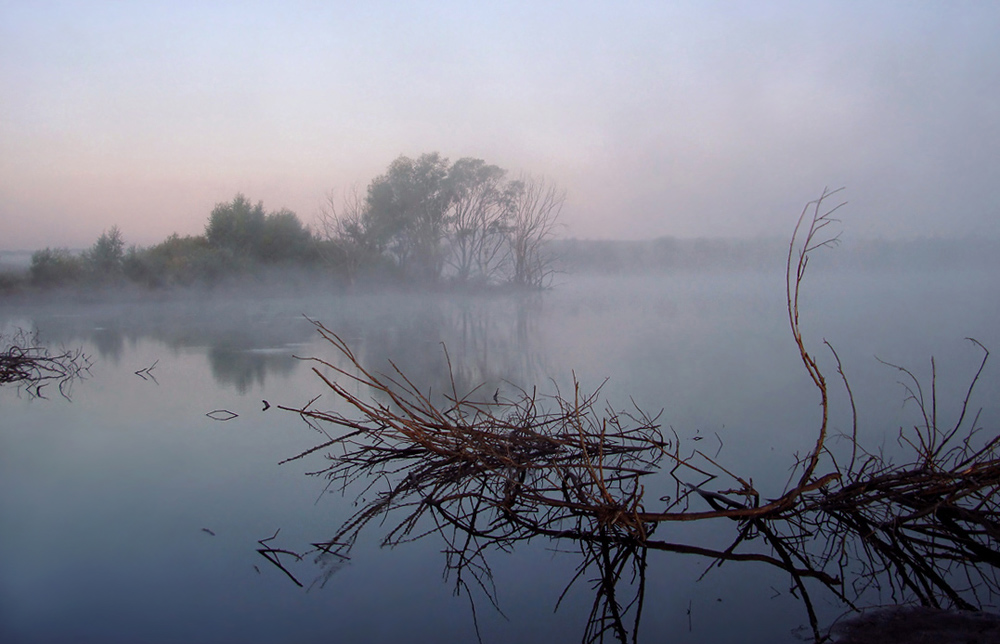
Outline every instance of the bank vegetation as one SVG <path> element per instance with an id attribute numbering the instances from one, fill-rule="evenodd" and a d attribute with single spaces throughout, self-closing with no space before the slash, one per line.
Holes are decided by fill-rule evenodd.
<path id="1" fill-rule="evenodd" d="M 0 280 L 0 291 L 136 286 L 151 289 L 214 285 L 303 271 L 311 282 L 351 288 L 359 283 L 431 286 L 546 288 L 555 272 L 551 247 L 566 194 L 550 181 L 525 175 L 510 178 L 507 171 L 480 159 L 462 158 L 453 163 L 436 152 L 415 158 L 400 156 L 362 192 L 354 190 L 337 197 L 332 192 L 311 227 L 290 210 L 266 211 L 261 201 L 255 203 L 242 194 L 216 205 L 209 215 L 203 234 L 182 236 L 177 233 L 147 248 L 127 244 L 123 231 L 115 224 L 103 232 L 91 247 L 79 253 L 63 248 L 45 248 L 32 254 L 29 269 L 21 276 L 6 271 Z"/>

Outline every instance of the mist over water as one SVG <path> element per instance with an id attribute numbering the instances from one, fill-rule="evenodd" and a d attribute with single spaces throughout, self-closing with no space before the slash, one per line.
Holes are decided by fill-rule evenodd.
<path id="1" fill-rule="evenodd" d="M 925 421 L 899 380 L 920 379 L 945 427 L 954 422 L 983 351 L 1000 349 L 1000 235 L 996 185 L 1000 170 L 1000 3 L 815 2 L 578 4 L 569 12 L 564 3 L 80 3 L 3 2 L 0 21 L 0 344 L 33 331 L 53 351 L 82 349 L 94 363 L 64 399 L 54 384 L 30 391 L 8 383 L 0 395 L 0 642 L 468 642 L 559 642 L 581 638 L 598 586 L 584 574 L 559 602 L 580 561 L 579 545 L 537 540 L 490 556 L 501 613 L 473 586 L 476 613 L 441 575 L 448 546 L 438 533 L 388 550 L 374 521 L 344 563 L 330 556 L 287 563 L 306 590 L 257 553 L 264 545 L 301 553 L 330 536 L 384 484 L 405 490 L 390 474 L 340 493 L 312 473 L 329 465 L 322 451 L 279 465 L 330 438 L 281 406 L 355 413 L 321 381 L 322 375 L 388 406 L 387 396 L 361 390 L 335 368 L 357 368 L 318 336 L 314 321 L 340 335 L 365 367 L 408 382 L 434 402 L 465 395 L 488 402 L 535 394 L 544 405 L 600 390 L 598 409 L 645 409 L 684 455 L 701 451 L 769 498 L 782 494 L 794 462 L 815 446 L 821 403 L 789 329 L 785 276 L 790 218 L 801 212 L 821 229 L 851 209 L 837 252 L 812 252 L 800 305 L 805 344 L 830 384 L 829 450 L 848 449 L 853 422 L 837 359 L 858 403 L 858 442 L 890 462 L 906 451 L 898 432 Z M 798 642 L 808 618 L 783 572 L 756 564 L 712 563 L 651 550 L 640 642 Z M 726 548 L 734 524 L 727 519 L 658 525 L 657 538 Z M 983 439 L 997 435 L 1000 375 L 989 360 L 970 405 Z M 651 512 L 690 495 L 664 470 L 642 479 Z M 528 475 L 517 448 L 497 486 Z M 819 592 L 820 621 L 828 625 L 843 608 Z M 502 424 L 505 453 L 524 435 Z M 555 467 L 559 480 L 564 501 L 573 479 Z M 954 478 L 981 483 L 962 462 Z"/>
<path id="2" fill-rule="evenodd" d="M 585 392 L 603 386 L 602 398 L 618 409 L 634 404 L 660 417 L 689 450 L 699 446 L 776 497 L 797 454 L 811 447 L 819 421 L 818 395 L 804 372 L 788 328 L 783 271 L 561 275 L 554 289 L 537 294 L 354 293 L 258 297 L 223 291 L 163 301 L 26 302 L 0 307 L 0 327 L 36 326 L 47 344 L 82 347 L 95 361 L 90 376 L 72 389 L 72 400 L 36 400 L 10 387 L 0 390 L 0 543 L 0 641 L 475 641 L 469 602 L 441 580 L 442 543 L 434 536 L 387 551 L 377 548 L 382 534 L 374 528 L 323 586 L 302 590 L 256 553 L 259 541 L 280 532 L 271 546 L 300 551 L 327 537 L 354 511 L 354 495 L 324 494 L 325 481 L 304 474 L 323 467 L 322 455 L 279 466 L 278 462 L 322 442 L 324 438 L 276 405 L 301 406 L 319 394 L 318 407 L 335 410 L 338 403 L 301 357 L 337 358 L 306 317 L 320 321 L 345 339 L 365 366 L 389 373 L 393 364 L 432 397 L 481 386 L 482 398 L 537 386 L 540 392 L 572 392 L 574 374 Z M 916 420 L 893 369 L 877 363 L 875 355 L 930 379 L 930 355 L 936 356 L 939 414 L 952 417 L 981 357 L 964 338 L 974 337 L 990 349 L 1000 348 L 1000 288 L 991 269 L 962 266 L 932 271 L 856 270 L 840 266 L 808 275 L 801 315 L 806 342 L 834 381 L 832 355 L 821 346 L 825 338 L 837 349 L 857 399 L 862 442 L 892 451 L 898 428 Z M 807 616 L 788 592 L 788 576 L 750 564 L 729 563 L 696 581 L 710 561 L 652 553 L 641 641 L 790 642 Z M 478 595 L 477 610 L 485 642 L 578 640 L 592 600 L 586 579 L 576 584 L 555 615 L 551 610 L 574 573 L 575 556 L 550 542 L 491 556 L 505 621 Z M 1000 417 L 997 367 L 990 361 L 973 401 L 986 432 L 992 435 Z M 850 431 L 850 418 L 842 390 L 834 385 L 833 431 Z M 293 569 L 307 586 L 321 575 L 322 568 L 307 560 Z M 826 621 L 840 613 L 832 601 L 818 606 Z M 226 409 L 238 416 L 222 423 L 205 414 Z"/>

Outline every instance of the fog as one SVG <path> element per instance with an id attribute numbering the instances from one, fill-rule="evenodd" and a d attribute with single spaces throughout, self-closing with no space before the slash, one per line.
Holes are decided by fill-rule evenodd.
<path id="1" fill-rule="evenodd" d="M 487 548 L 493 578 L 483 585 L 440 575 L 457 548 L 425 516 L 415 542 L 381 548 L 391 523 L 367 525 L 345 559 L 312 550 L 380 494 L 412 485 L 407 468 L 360 477 L 344 490 L 322 477 L 333 426 L 303 422 L 296 408 L 357 415 L 344 391 L 389 412 L 401 406 L 387 390 L 366 390 L 354 378 L 364 368 L 406 384 L 443 409 L 464 394 L 484 408 L 527 395 L 552 408 L 591 393 L 609 424 L 647 412 L 677 455 L 701 453 L 755 485 L 765 503 L 780 496 L 817 438 L 822 402 L 793 337 L 793 324 L 830 384 L 829 459 L 845 463 L 852 441 L 891 464 L 910 452 L 900 434 L 923 425 L 909 376 L 924 384 L 944 425 L 966 417 L 977 427 L 964 447 L 993 438 L 1000 415 L 997 367 L 988 359 L 964 411 L 964 398 L 987 350 L 1000 348 L 1000 222 L 996 187 L 1000 178 L 1000 8 L 989 3 L 773 2 L 741 6 L 707 3 L 371 3 L 17 3 L 0 2 L 0 351 L 8 351 L 18 329 L 37 334 L 38 351 L 82 351 L 91 366 L 60 389 L 8 383 L 0 392 L 0 641 L 93 641 L 564 641 L 584 634 L 598 586 L 589 567 L 553 609 L 579 568 L 584 546 L 549 537 Z M 641 640 L 790 643 L 813 631 L 784 570 L 651 551 Z M 790 324 L 786 271 L 793 228 L 804 205 L 844 185 L 816 214 L 843 202 L 810 256 L 798 317 Z M 683 497 L 697 511 L 696 478 L 663 466 L 644 480 L 648 508 L 666 512 Z M 734 521 L 661 527 L 678 541 L 723 549 Z M 818 623 L 828 628 L 846 607 L 816 583 Z M 867 586 L 858 597 L 866 607 L 900 599 Z M 353 353 L 340 353 L 317 333 L 316 322 L 340 336 Z M 287 569 L 260 554 L 274 547 Z"/>
<path id="2" fill-rule="evenodd" d="M 322 558 L 286 562 L 308 593 L 258 554 L 259 542 L 280 532 L 269 546 L 298 552 L 325 538 L 366 498 L 365 480 L 345 494 L 306 473 L 325 467 L 325 454 L 277 465 L 328 438 L 278 406 L 313 405 L 350 414 L 302 358 L 317 357 L 351 370 L 309 322 L 315 319 L 342 336 L 365 367 L 392 375 L 397 367 L 433 400 L 470 391 L 484 400 L 537 390 L 541 396 L 599 389 L 601 406 L 649 411 L 687 449 L 702 449 L 773 497 L 786 482 L 789 465 L 812 443 L 821 410 L 794 345 L 785 309 L 784 258 L 761 262 L 766 253 L 694 246 L 711 261 L 678 267 L 595 263 L 559 274 L 551 289 L 541 291 L 416 289 L 387 285 L 343 289 L 284 278 L 272 284 L 164 290 L 51 291 L 6 298 L 0 310 L 0 329 L 36 328 L 51 347 L 80 347 L 94 360 L 89 375 L 73 384 L 69 402 L 50 389 L 48 401 L 12 386 L 0 388 L 3 538 L 11 554 L 2 557 L 0 633 L 7 639 L 47 642 L 82 637 L 111 641 L 171 641 L 204 637 L 259 642 L 328 638 L 332 619 L 339 639 L 427 641 L 474 639 L 475 625 L 467 600 L 441 581 L 442 543 L 435 534 L 390 550 L 377 548 L 385 529 L 369 525 L 344 565 L 326 568 Z M 866 249 L 824 248 L 810 268 L 801 305 L 803 333 L 829 375 L 836 374 L 834 356 L 821 350 L 824 339 L 836 348 L 856 397 L 860 439 L 869 449 L 892 456 L 902 448 L 895 435 L 920 419 L 896 371 L 876 358 L 909 368 L 926 384 L 935 378 L 937 414 L 952 423 L 982 354 L 965 337 L 996 347 L 1000 296 L 993 265 L 944 253 L 930 264 L 862 263 Z M 787 592 L 788 575 L 751 563 L 730 562 L 700 580 L 706 561 L 659 552 L 650 558 L 643 637 L 675 636 L 681 642 L 798 642 L 807 620 L 801 605 Z M 593 599 L 587 584 L 574 585 L 557 613 L 551 611 L 578 564 L 574 552 L 545 541 L 490 555 L 504 618 L 473 588 L 480 627 L 487 641 L 550 641 L 581 634 Z M 1000 415 L 996 366 L 989 362 L 971 402 L 990 437 Z M 836 437 L 851 431 L 852 418 L 844 389 L 833 388 L 831 430 Z M 677 528 L 671 535 L 705 545 L 725 536 Z M 646 482 L 651 500 L 674 489 L 664 473 Z M 819 613 L 825 628 L 844 609 L 826 594 Z M 389 406 L 391 401 L 337 376 L 351 391 Z M 604 258 L 642 256 L 633 248 Z M 217 410 L 234 417 L 222 422 L 207 414 Z"/>
<path id="3" fill-rule="evenodd" d="M 995 108 L 1000 90 L 1000 9 L 990 3 L 772 2 L 743 7 L 698 3 L 579 5 L 520 3 L 483 7 L 451 2 L 325 6 L 307 2 L 255 3 L 251 6 L 53 2 L 45 4 L 4 2 L 0 11 L 0 140 L 0 249 L 86 248 L 100 232 L 117 223 L 130 243 L 154 244 L 172 233 L 199 234 L 213 205 L 239 192 L 312 222 L 328 192 L 364 186 L 396 157 L 438 151 L 447 158 L 477 157 L 513 171 L 544 175 L 567 190 L 562 236 L 591 239 L 649 239 L 657 237 L 784 237 L 789 216 L 826 187 L 848 186 L 855 215 L 850 231 L 861 238 L 1000 236 L 996 205 L 1000 116 Z"/>

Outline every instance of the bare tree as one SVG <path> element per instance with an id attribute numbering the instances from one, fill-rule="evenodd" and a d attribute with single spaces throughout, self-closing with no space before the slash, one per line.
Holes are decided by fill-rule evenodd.
<path id="1" fill-rule="evenodd" d="M 331 191 L 327 194 L 325 203 L 321 206 L 318 221 L 319 233 L 323 241 L 321 255 L 327 263 L 344 274 L 350 283 L 354 283 L 358 272 L 365 260 L 373 255 L 372 241 L 366 230 L 365 214 L 365 202 L 359 191 L 358 186 L 354 184 L 343 196 L 339 203 L 335 192 Z"/>
<path id="2" fill-rule="evenodd" d="M 511 281 L 516 285 L 543 288 L 549 284 L 554 273 L 553 258 L 547 251 L 548 243 L 554 235 L 560 213 L 566 197 L 565 191 L 541 178 L 523 175 L 518 181 L 512 182 L 510 188 L 513 201 L 508 233 L 508 239 L 512 274 Z"/>

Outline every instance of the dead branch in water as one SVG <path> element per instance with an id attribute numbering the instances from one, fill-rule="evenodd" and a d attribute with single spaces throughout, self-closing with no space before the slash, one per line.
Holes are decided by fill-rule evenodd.
<path id="1" fill-rule="evenodd" d="M 827 445 L 830 401 L 825 375 L 807 347 L 799 320 L 800 293 L 811 252 L 837 242 L 825 232 L 841 204 L 828 209 L 826 201 L 839 191 L 826 191 L 802 211 L 789 246 L 786 275 L 788 320 L 798 352 L 820 398 L 821 413 L 812 450 L 796 462 L 791 484 L 776 494 L 764 496 L 748 477 L 735 474 L 701 451 L 682 456 L 678 440 L 664 439 L 656 418 L 635 407 L 626 411 L 598 405 L 600 389 L 586 394 L 575 379 L 569 396 L 521 390 L 511 399 L 455 389 L 437 400 L 421 390 L 394 365 L 388 375 L 367 370 L 339 336 L 316 321 L 317 331 L 340 353 L 340 363 L 311 357 L 316 375 L 353 411 L 348 415 L 314 408 L 315 399 L 301 408 L 281 407 L 297 413 L 329 440 L 289 460 L 326 450 L 329 464 L 318 472 L 342 488 L 359 487 L 358 499 L 375 494 L 319 550 L 345 554 L 372 521 L 388 521 L 382 544 L 394 545 L 435 533 L 446 539 L 446 570 L 455 575 L 456 591 L 477 586 L 496 604 L 487 552 L 539 537 L 576 542 L 583 557 L 576 579 L 597 570 L 596 597 L 584 640 L 637 639 L 649 549 L 699 555 L 718 561 L 757 561 L 787 571 L 805 607 L 816 639 L 823 639 L 808 589 L 817 582 L 849 606 L 865 589 L 887 585 L 896 601 L 915 601 L 926 605 L 971 608 L 998 592 L 1000 513 L 995 493 L 1000 482 L 999 437 L 978 441 L 978 415 L 966 414 L 989 352 L 974 340 L 983 360 L 968 388 L 957 423 L 947 428 L 938 424 L 935 380 L 927 400 L 917 378 L 905 368 L 908 396 L 917 403 L 922 422 L 900 438 L 910 453 L 904 465 L 894 465 L 858 445 L 855 417 L 846 469 Z M 720 550 L 653 535 L 664 522 L 715 521 L 732 533 L 730 546 Z M 645 495 L 645 477 L 666 467 L 677 483 L 673 496 Z M 854 415 L 853 395 L 835 350 L 833 354 Z M 629 570 L 632 599 L 624 602 L 619 585 Z M 705 488 L 712 481 L 720 490 Z"/>
<path id="2" fill-rule="evenodd" d="M 0 385 L 15 384 L 33 398 L 46 398 L 41 389 L 54 382 L 63 398 L 69 399 L 73 382 L 85 377 L 90 367 L 90 360 L 80 349 L 67 350 L 54 354 L 40 342 L 37 331 L 32 333 L 19 328 L 8 340 L 0 336 Z"/>
<path id="3" fill-rule="evenodd" d="M 463 573 L 470 570 L 488 595 L 489 568 L 483 557 L 485 546 L 504 548 L 541 535 L 584 534 L 601 526 L 640 542 L 646 539 L 647 525 L 637 517 L 642 511 L 640 478 L 654 471 L 667 445 L 654 419 L 637 409 L 626 411 L 605 410 L 603 416 L 595 411 L 600 390 L 584 395 L 576 382 L 572 399 L 521 391 L 516 399 L 477 399 L 475 390 L 461 397 L 454 391 L 446 397 L 447 406 L 436 405 L 397 369 L 392 376 L 372 373 L 359 364 L 348 346 L 337 336 L 317 322 L 318 331 L 350 361 L 351 371 L 313 357 L 315 373 L 343 400 L 360 413 L 361 420 L 308 407 L 294 409 L 312 424 L 333 424 L 347 431 L 290 461 L 321 449 L 337 450 L 322 473 L 345 488 L 357 481 L 367 481 L 361 494 L 384 481 L 377 496 L 358 511 L 327 544 L 330 548 L 349 546 L 369 522 L 392 512 L 401 516 L 383 538 L 383 545 L 394 545 L 426 534 L 413 532 L 425 516 L 449 540 L 449 564 L 460 586 L 468 582 Z M 388 404 L 362 398 L 324 373 L 319 366 L 382 394 Z"/>

